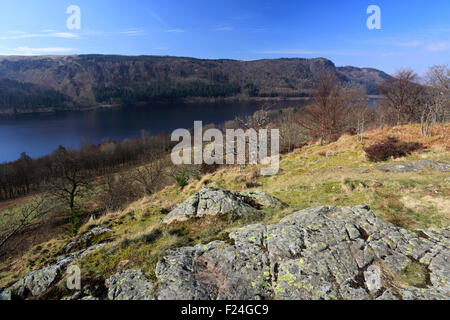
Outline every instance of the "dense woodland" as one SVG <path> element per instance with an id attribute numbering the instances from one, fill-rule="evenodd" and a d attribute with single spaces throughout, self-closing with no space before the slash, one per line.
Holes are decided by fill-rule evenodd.
<path id="1" fill-rule="evenodd" d="M 63 94 L 55 90 L 50 89 L 46 89 L 37 85 L 17 81 L 8 79 L 0 79 L 0 109 L 25 110 L 34 110 L 44 108 L 51 108 L 58 109 L 67 103 L 70 99 Z"/>
<path id="2" fill-rule="evenodd" d="M 133 88 L 115 87 L 93 88 L 97 103 L 98 102 L 105 103 L 112 103 L 116 102 L 127 103 L 132 103 L 138 101 L 151 101 L 170 100 L 191 97 L 206 97 L 210 98 L 219 97 L 227 97 L 236 95 L 241 93 L 241 88 L 239 84 L 233 83 L 228 84 L 212 83 L 207 83 L 198 81 L 192 82 L 181 82 L 173 84 L 173 85 L 159 81 L 151 81 L 148 87 L 135 89 Z"/>

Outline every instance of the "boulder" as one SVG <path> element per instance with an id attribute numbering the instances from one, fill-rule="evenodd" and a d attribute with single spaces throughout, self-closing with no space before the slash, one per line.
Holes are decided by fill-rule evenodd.
<path id="1" fill-rule="evenodd" d="M 39 296 L 58 281 L 59 281 L 67 268 L 70 265 L 103 246 L 103 244 L 100 244 L 63 256 L 58 257 L 54 263 L 41 269 L 30 272 L 14 284 L 9 288 L 14 295 L 23 299 L 24 299 L 30 296 Z"/>
<path id="2" fill-rule="evenodd" d="M 10 300 L 12 299 L 12 295 L 11 290 L 8 289 L 4 289 L 0 287 L 0 301 Z"/>
<path id="3" fill-rule="evenodd" d="M 235 195 L 241 198 L 246 202 L 253 205 L 255 207 L 261 206 L 262 207 L 269 207 L 273 208 L 278 207 L 283 207 L 287 206 L 283 202 L 276 198 L 264 192 L 251 192 L 245 191 L 247 192 L 236 192 Z"/>
<path id="4" fill-rule="evenodd" d="M 82 249 L 90 246 L 92 241 L 95 237 L 111 232 L 111 229 L 105 227 L 99 226 L 88 231 L 77 237 L 72 241 L 69 243 L 64 247 L 64 251 L 65 253 L 69 253 L 73 251 Z"/>
<path id="5" fill-rule="evenodd" d="M 157 263 L 156 274 L 158 281 L 155 298 L 162 300 L 203 300 L 228 299 L 237 300 L 260 299 L 286 299 L 305 300 L 328 299 L 377 299 L 382 300 L 405 299 L 449 299 L 450 274 L 449 229 L 433 229 L 423 230 L 417 234 L 395 226 L 376 217 L 367 206 L 349 207 L 330 207 L 324 206 L 303 210 L 290 215 L 273 225 L 258 224 L 245 227 L 231 233 L 229 242 L 215 241 L 208 244 L 171 250 Z M 410 264 L 419 261 L 425 268 L 430 280 L 426 287 L 418 288 L 410 285 L 394 283 L 390 274 L 398 275 L 405 271 Z"/>
<path id="6" fill-rule="evenodd" d="M 175 221 L 185 221 L 191 218 L 226 214 L 233 214 L 237 216 L 241 216 L 256 211 L 256 209 L 247 203 L 241 198 L 228 191 L 214 188 L 204 188 L 189 198 L 172 211 L 164 218 L 163 222 L 169 224 Z"/>
<path id="7" fill-rule="evenodd" d="M 107 295 L 109 300 L 153 300 L 152 294 L 153 290 L 153 283 L 146 278 L 143 273 L 139 270 L 127 270 L 120 273 L 112 276 L 106 280 L 106 285 L 108 289 Z"/>

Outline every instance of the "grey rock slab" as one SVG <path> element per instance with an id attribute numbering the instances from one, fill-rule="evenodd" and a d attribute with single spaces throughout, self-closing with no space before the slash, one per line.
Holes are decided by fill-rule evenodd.
<path id="1" fill-rule="evenodd" d="M 65 246 L 64 248 L 64 252 L 66 253 L 70 253 L 70 252 L 88 247 L 93 239 L 98 236 L 111 232 L 112 230 L 108 228 L 100 226 L 98 226 L 88 231 L 77 237 L 72 241 Z"/>
<path id="2" fill-rule="evenodd" d="M 67 267 L 103 246 L 102 244 L 98 244 L 87 249 L 82 250 L 63 256 L 58 257 L 54 263 L 41 269 L 35 270 L 26 275 L 9 288 L 13 293 L 14 295 L 24 299 L 31 295 L 32 296 L 38 296 L 40 295 L 54 284 L 60 279 Z"/>
<path id="3" fill-rule="evenodd" d="M 8 289 L 4 289 L 0 287 L 0 301 L 10 300 L 12 299 L 12 295 L 11 290 Z"/>
<path id="4" fill-rule="evenodd" d="M 281 201 L 277 198 L 270 195 L 265 192 L 254 192 L 246 191 L 244 192 L 236 192 L 235 195 L 242 198 L 246 202 L 253 202 L 260 206 L 267 207 L 275 208 L 276 207 L 284 207 L 287 205 Z"/>
<path id="5" fill-rule="evenodd" d="M 145 277 L 141 270 L 127 270 L 112 276 L 106 280 L 106 285 L 108 289 L 107 295 L 109 300 L 153 300 L 152 294 L 153 290 L 153 283 Z"/>
<path id="6" fill-rule="evenodd" d="M 240 216 L 256 211 L 256 209 L 248 204 L 241 198 L 228 191 L 214 188 L 204 188 L 186 200 L 168 214 L 163 220 L 164 223 L 171 223 L 175 221 L 185 221 L 194 217 L 202 217 L 210 215 L 234 214 Z"/>
<path id="7" fill-rule="evenodd" d="M 217 241 L 206 244 L 172 250 L 157 264 L 156 275 L 158 280 L 156 294 L 156 299 L 246 299 L 296 299 L 300 300 L 321 299 L 434 299 L 449 298 L 449 229 L 429 229 L 414 233 L 377 218 L 368 206 L 344 207 L 321 206 L 298 211 L 282 219 L 279 223 L 271 225 L 260 224 L 247 226 L 230 233 L 230 242 Z M 412 263 L 418 261 L 426 267 L 430 277 L 430 283 L 425 289 L 405 285 L 399 289 L 387 281 L 389 275 L 402 272 Z"/>
<path id="8" fill-rule="evenodd" d="M 381 171 L 399 173 L 418 172 L 427 168 L 431 169 L 446 172 L 450 172 L 450 164 L 446 163 L 439 162 L 435 162 L 431 160 L 419 160 L 405 163 L 393 164 L 389 164 L 378 166 L 375 168 Z"/>

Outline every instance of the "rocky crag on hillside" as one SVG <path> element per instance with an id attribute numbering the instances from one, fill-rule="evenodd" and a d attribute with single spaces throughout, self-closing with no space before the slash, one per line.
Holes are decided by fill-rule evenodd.
<path id="1" fill-rule="evenodd" d="M 202 300 L 219 299 L 297 299 L 301 300 L 322 299 L 376 299 L 383 300 L 406 299 L 450 299 L 450 229 L 430 229 L 411 232 L 377 218 L 368 206 L 346 207 L 335 207 L 323 206 L 310 208 L 290 214 L 276 224 L 269 225 L 259 224 L 246 226 L 229 234 L 229 241 L 215 241 L 210 243 L 170 250 L 157 264 L 155 272 L 157 281 L 151 281 L 139 270 L 126 270 L 107 278 L 99 291 L 83 290 L 66 299 L 116 299 L 135 300 L 198 299 Z M 238 212 L 245 214 L 257 209 L 256 205 L 279 205 L 278 200 L 266 194 L 249 193 L 244 195 L 223 190 L 209 188 L 200 191 L 169 214 L 167 223 L 176 218 L 187 219 L 194 215 L 198 218 L 204 217 L 203 213 L 216 214 Z M 38 296 L 57 282 L 64 267 L 50 267 L 34 271 L 8 289 L 0 290 L 0 297 L 5 299 L 19 297 Z M 408 273 L 413 269 L 417 271 L 415 281 L 407 281 Z M 89 246 L 88 252 L 80 251 L 70 254 L 78 257 L 98 248 Z M 72 242 L 78 245 L 88 240 L 83 234 Z M 48 277 L 48 273 L 59 275 L 52 279 Z"/>
<path id="2" fill-rule="evenodd" d="M 229 191 L 213 188 L 204 188 L 189 198 L 168 214 L 165 218 L 163 222 L 169 224 L 176 221 L 185 221 L 194 218 L 200 218 L 205 216 L 231 214 L 240 217 L 246 214 L 256 211 L 262 207 L 282 207 L 286 205 L 278 199 L 271 196 L 264 192 L 237 192 L 233 193 Z"/>

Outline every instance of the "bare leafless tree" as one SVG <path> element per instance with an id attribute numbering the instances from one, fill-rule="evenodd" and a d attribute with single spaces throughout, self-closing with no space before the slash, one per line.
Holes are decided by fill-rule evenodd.
<path id="1" fill-rule="evenodd" d="M 98 202 L 103 210 L 108 211 L 114 211 L 120 209 L 123 205 L 128 204 L 140 198 L 143 194 L 141 190 L 134 185 L 134 180 L 132 176 L 124 174 L 112 174 L 114 175 L 109 175 L 103 178 L 103 186 L 104 192 L 98 198 Z"/>
<path id="2" fill-rule="evenodd" d="M 324 73 L 321 74 L 320 80 L 316 87 L 312 105 L 304 108 L 302 112 L 302 117 L 299 118 L 300 125 L 308 130 L 313 137 L 320 137 L 323 142 L 334 141 L 338 139 L 341 134 L 345 131 L 347 125 L 346 121 L 348 117 L 348 113 L 350 108 L 349 95 L 347 91 L 343 89 L 339 80 L 334 73 Z"/>
<path id="3" fill-rule="evenodd" d="M 51 208 L 48 204 L 44 197 L 36 196 L 25 204 L 18 205 L 21 207 L 13 207 L 2 212 L 2 219 L 5 224 L 0 232 L 0 257 L 6 254 L 13 249 L 5 250 L 5 249 L 13 237 L 24 231 L 33 224 L 42 220 L 45 216 L 51 212 Z"/>
<path id="4" fill-rule="evenodd" d="M 81 197 L 84 193 L 88 192 L 92 177 L 89 173 L 83 166 L 82 160 L 76 153 L 68 152 L 65 148 L 61 147 L 54 153 L 54 160 L 52 164 L 52 169 L 56 178 L 49 181 L 46 187 L 46 192 L 67 204 L 70 210 L 73 211 L 75 207 L 77 199 Z"/>
<path id="5" fill-rule="evenodd" d="M 165 170 L 168 165 L 166 159 L 157 159 L 155 158 L 147 164 L 140 167 L 135 175 L 135 180 L 140 184 L 141 184 L 147 194 L 150 195 L 159 190 L 164 180 L 166 175 Z"/>
<path id="6" fill-rule="evenodd" d="M 419 109 L 423 102 L 423 86 L 417 83 L 419 79 L 417 74 L 411 69 L 400 69 L 394 76 L 387 79 L 378 86 L 380 92 L 384 97 L 384 110 L 386 113 L 393 112 L 395 115 L 395 121 L 398 126 L 402 121 L 409 122 L 419 121 Z"/>
<path id="7" fill-rule="evenodd" d="M 426 77 L 426 98 L 420 109 L 420 128 L 422 136 L 431 136 L 433 133 L 433 128 L 436 122 L 443 122 L 447 120 L 450 107 L 450 70 L 448 66 L 444 65 L 437 65 L 429 68 Z"/>

